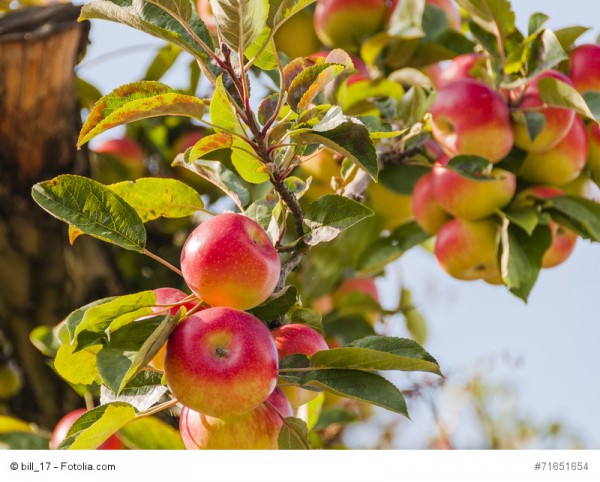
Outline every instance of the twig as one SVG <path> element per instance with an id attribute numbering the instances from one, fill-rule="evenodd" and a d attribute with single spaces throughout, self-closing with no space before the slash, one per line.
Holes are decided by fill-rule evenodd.
<path id="1" fill-rule="evenodd" d="M 174 399 L 155 406 L 145 411 L 138 413 L 135 418 L 138 419 L 150 416 L 172 407 L 179 403 L 177 399 Z"/>
<path id="2" fill-rule="evenodd" d="M 145 248 L 142 252 L 142 253 L 157 261 L 173 271 L 183 277 L 181 270 L 177 268 L 165 260 L 146 249 Z"/>

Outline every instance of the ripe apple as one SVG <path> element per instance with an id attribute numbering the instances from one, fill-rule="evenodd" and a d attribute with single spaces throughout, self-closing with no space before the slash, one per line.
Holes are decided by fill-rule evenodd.
<path id="1" fill-rule="evenodd" d="M 278 436 L 283 424 L 282 417 L 286 418 L 293 416 L 292 408 L 285 396 L 279 389 L 275 389 L 268 399 L 269 404 L 263 403 L 249 413 L 235 418 L 227 419 L 212 417 L 197 412 L 187 407 L 183 408 L 180 418 L 180 431 L 184 444 L 188 450 L 211 449 L 241 450 L 278 449 Z"/>
<path id="2" fill-rule="evenodd" d="M 91 165 L 94 178 L 105 184 L 109 184 L 131 179 L 136 179 L 144 176 L 146 172 L 144 153 L 137 142 L 126 137 L 109 140 L 93 146 L 92 151 L 98 155 L 92 157 L 91 161 Z"/>
<path id="3" fill-rule="evenodd" d="M 552 242 L 542 259 L 542 268 L 549 268 L 554 267 L 564 262 L 570 256 L 574 249 L 578 238 L 577 234 L 571 230 L 565 227 L 560 225 L 554 221 L 550 221 L 548 225 L 551 231 L 552 237 Z M 533 205 L 536 200 L 544 200 L 567 194 L 564 190 L 551 186 L 535 186 L 526 189 L 519 193 L 515 198 L 513 204 L 520 207 Z"/>
<path id="4" fill-rule="evenodd" d="M 217 35 L 217 26 L 213 11 L 209 0 L 196 0 L 196 7 L 198 15 L 205 25 L 207 29 L 211 35 Z"/>
<path id="5" fill-rule="evenodd" d="M 304 57 L 308 56 L 320 48 L 321 43 L 314 30 L 312 14 L 311 16 L 307 10 L 302 10 L 287 20 L 277 31 L 274 36 L 275 42 L 278 50 L 283 52 L 290 58 Z"/>
<path id="6" fill-rule="evenodd" d="M 356 277 L 344 279 L 333 295 L 334 300 L 340 300 L 345 296 L 352 293 L 361 293 L 370 296 L 376 303 L 380 303 L 379 293 L 374 278 L 366 277 Z"/>
<path id="7" fill-rule="evenodd" d="M 340 48 L 352 52 L 356 52 L 364 40 L 381 30 L 386 16 L 387 8 L 385 0 L 317 0 L 314 16 L 314 28 L 319 39 L 327 46 L 333 48 Z"/>
<path id="8" fill-rule="evenodd" d="M 190 130 L 184 133 L 174 142 L 173 147 L 173 153 L 176 154 L 183 153 L 189 148 L 193 146 L 201 139 L 206 135 L 205 131 L 198 129 L 193 129 L 195 130 Z"/>
<path id="9" fill-rule="evenodd" d="M 182 304 L 177 304 L 189 296 L 182 291 L 174 288 L 164 287 L 153 290 L 156 296 L 156 305 L 175 305 L 169 311 L 170 314 L 174 316 L 182 306 L 188 311 L 197 306 L 198 302 L 192 301 Z M 151 361 L 150 365 L 160 371 L 164 371 L 164 361 L 166 350 L 166 343 L 165 343 Z M 162 306 L 156 306 L 152 307 L 153 314 L 154 313 L 160 314 L 166 312 L 166 307 Z"/>
<path id="10" fill-rule="evenodd" d="M 595 179 L 600 180 L 600 126 L 594 122 L 588 126 L 589 150 L 587 158 L 586 168 L 587 168 Z"/>
<path id="11" fill-rule="evenodd" d="M 277 350 L 269 331 L 263 323 L 252 315 L 232 308 L 210 308 L 191 316 L 178 325 L 169 338 L 165 358 L 165 376 L 170 390 L 182 404 L 211 417 L 226 418 L 236 417 L 250 412 L 266 400 L 276 385 L 278 368 Z"/>
<path id="12" fill-rule="evenodd" d="M 385 221 L 384 227 L 390 230 L 413 219 L 412 204 L 412 197 L 408 194 L 401 194 L 391 190 L 386 187 L 380 182 L 370 184 L 367 191 L 369 199 L 369 203 Z"/>
<path id="13" fill-rule="evenodd" d="M 67 434 L 69 430 L 73 425 L 87 410 L 85 409 L 78 409 L 70 412 L 60 419 L 53 431 L 49 445 L 49 449 L 55 449 L 67 438 Z M 115 435 L 112 435 L 96 449 L 99 450 L 119 450 L 124 448 L 124 446 L 120 439 Z"/>
<path id="14" fill-rule="evenodd" d="M 181 254 L 181 267 L 184 279 L 192 291 L 203 301 L 212 306 L 227 306 L 243 310 L 251 308 L 263 302 L 271 295 L 279 279 L 280 265 L 279 256 L 263 228 L 254 221 L 240 214 L 224 213 L 216 216 L 200 224 L 190 235 L 183 246 Z"/>
<path id="15" fill-rule="evenodd" d="M 513 131 L 511 123 L 509 109 L 500 95 L 482 82 L 472 79 L 460 79 L 440 89 L 431 108 L 433 137 L 449 156 L 468 154 L 481 156 L 495 163 L 504 158 L 511 150 L 513 143 Z"/>
<path id="16" fill-rule="evenodd" d="M 142 164 L 143 166 L 145 156 L 141 148 L 137 142 L 126 137 L 108 140 L 94 147 L 93 151 L 97 153 L 117 158 L 123 161 L 133 164 Z"/>
<path id="17" fill-rule="evenodd" d="M 463 280 L 488 279 L 493 280 L 497 278 L 499 270 L 497 258 L 499 231 L 495 221 L 491 219 L 487 219 L 475 221 L 468 221 L 460 219 L 453 219 L 447 223 L 438 231 L 434 251 L 436 259 L 445 271 L 455 278 Z"/>
<path id="18" fill-rule="evenodd" d="M 435 164 L 432 173 L 432 180 L 435 199 L 442 209 L 456 217 L 467 220 L 481 219 L 489 216 L 510 202 L 516 190 L 516 176 L 512 173 L 503 169 L 497 168 L 492 169 L 490 175 L 495 179 L 479 181 L 467 178 L 441 164 Z"/>
<path id="19" fill-rule="evenodd" d="M 592 199 L 594 189 L 593 182 L 590 178 L 583 174 L 582 174 L 573 181 L 561 187 L 566 194 L 577 196 L 587 199 Z"/>
<path id="20" fill-rule="evenodd" d="M 433 234 L 437 233 L 442 226 L 452 218 L 441 206 L 436 199 L 434 194 L 433 173 L 429 173 L 419 179 L 413 190 L 412 203 L 413 214 L 415 219 L 419 226 L 429 233 Z"/>
<path id="21" fill-rule="evenodd" d="M 585 44 L 577 47 L 573 50 L 570 56 L 570 77 L 576 89 L 581 93 L 588 91 L 600 91 L 600 45 L 592 44 Z"/>
<path id="22" fill-rule="evenodd" d="M 476 78 L 471 74 L 478 69 L 485 69 L 487 60 L 485 55 L 480 53 L 469 53 L 460 55 L 451 60 L 447 66 L 441 68 L 438 84 L 438 89 L 447 85 L 457 80 L 467 78 Z"/>
<path id="23" fill-rule="evenodd" d="M 515 145 L 522 149 L 532 152 L 540 153 L 545 152 L 557 146 L 559 142 L 565 138 L 573 124 L 575 117 L 575 110 L 553 107 L 548 107 L 542 108 L 543 102 L 539 92 L 538 83 L 540 79 L 552 77 L 573 86 L 570 79 L 558 71 L 550 70 L 534 78 L 524 92 L 519 108 L 526 112 L 528 110 L 533 110 L 545 116 L 545 123 L 541 132 L 531 141 L 525 122 L 521 121 L 515 123 Z"/>
<path id="24" fill-rule="evenodd" d="M 549 151 L 542 153 L 530 152 L 525 159 L 519 174 L 523 179 L 536 183 L 551 184 L 560 186 L 568 183 L 576 179 L 582 171 L 586 162 L 589 142 L 584 123 L 580 118 L 576 117 L 566 137 L 555 147 Z"/>
<path id="25" fill-rule="evenodd" d="M 295 354 L 302 354 L 310 356 L 317 352 L 325 350 L 329 348 L 324 338 L 315 330 L 307 326 L 299 324 L 290 324 L 278 327 L 272 333 L 273 338 L 277 347 L 279 360 L 283 360 L 287 356 Z M 308 390 L 293 386 L 285 386 L 281 388 L 289 400 L 292 407 L 296 408 L 314 399 L 318 394 L 317 392 Z"/>

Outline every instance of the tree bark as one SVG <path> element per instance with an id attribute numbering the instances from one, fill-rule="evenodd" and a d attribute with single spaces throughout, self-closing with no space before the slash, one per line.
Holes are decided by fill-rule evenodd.
<path id="1" fill-rule="evenodd" d="M 89 174 L 87 151 L 77 151 L 75 145 L 81 124 L 80 111 L 76 96 L 74 67 L 84 53 L 90 25 L 86 22 L 78 23 L 79 8 L 72 5 L 57 5 L 47 7 L 25 9 L 0 18 L 0 331 L 4 331 L 13 345 L 14 357 L 23 372 L 26 383 L 21 393 L 10 401 L 12 413 L 50 429 L 63 414 L 81 403 L 81 399 L 55 374 L 44 358 L 31 344 L 28 333 L 38 325 L 54 326 L 74 309 L 94 299 L 123 292 L 123 287 L 108 248 L 103 243 L 86 236 L 79 238 L 73 247 L 69 245 L 66 225 L 53 218 L 35 204 L 30 196 L 33 183 L 64 173 Z"/>

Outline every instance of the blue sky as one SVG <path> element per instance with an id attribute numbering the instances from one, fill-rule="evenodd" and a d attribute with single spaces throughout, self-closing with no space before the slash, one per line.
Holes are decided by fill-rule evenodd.
<path id="1" fill-rule="evenodd" d="M 386 301 L 392 303 L 398 292 L 396 281 L 400 280 L 413 290 L 415 301 L 430 323 L 430 338 L 425 346 L 438 360 L 445 371 L 476 365 L 483 359 L 505 355 L 523 362 L 518 370 L 498 368 L 489 375 L 490 379 L 507 382 L 518 390 L 518 411 L 540 422 L 561 419 L 576 433 L 581 435 L 587 447 L 600 449 L 600 418 L 597 414 L 600 401 L 600 378 L 596 372 L 600 340 L 600 246 L 580 241 L 574 254 L 564 265 L 542 273 L 527 305 L 514 297 L 501 287 L 493 287 L 480 282 L 467 283 L 454 280 L 442 272 L 432 257 L 422 250 L 413 250 L 389 268 L 388 279 L 380 283 Z M 139 79 L 160 42 L 129 28 L 102 21 L 93 21 L 92 43 L 79 73 L 105 92 L 124 83 Z M 591 22 L 600 18 L 600 2 L 585 0 L 514 0 L 513 5 L 520 27 L 526 30 L 529 15 L 538 10 L 550 15 L 549 26 L 555 28 L 572 25 L 583 25 L 595 28 L 583 38 L 592 42 L 599 31 Z M 185 85 L 186 79 L 179 80 L 176 70 L 165 81 L 176 87 Z M 416 430 L 430 422 L 416 412 L 412 422 Z"/>

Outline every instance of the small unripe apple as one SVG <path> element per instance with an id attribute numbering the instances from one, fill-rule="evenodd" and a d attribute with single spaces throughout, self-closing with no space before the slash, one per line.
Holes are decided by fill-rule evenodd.
<path id="1" fill-rule="evenodd" d="M 442 209 L 456 217 L 467 220 L 475 220 L 484 218 L 493 214 L 499 209 L 507 205 L 511 200 L 516 190 L 516 176 L 511 172 L 498 168 L 492 169 L 490 175 L 494 180 L 485 180 L 479 181 L 465 177 L 445 166 L 438 164 L 432 170 L 434 195 Z"/>
<path id="2" fill-rule="evenodd" d="M 227 419 L 212 417 L 197 412 L 187 407 L 183 407 L 180 418 L 180 431 L 184 444 L 188 450 L 210 449 L 215 450 L 273 450 L 278 448 L 278 436 L 283 424 L 282 417 L 285 418 L 293 416 L 292 408 L 285 396 L 279 389 L 275 389 L 268 399 L 268 403 L 263 403 L 248 414 L 233 418 Z"/>
<path id="3" fill-rule="evenodd" d="M 414 217 L 416 221 L 422 229 L 432 234 L 437 233 L 442 226 L 452 218 L 441 206 L 436 199 L 434 194 L 433 173 L 429 173 L 419 179 L 414 188 L 412 198 L 412 206 Z"/>
<path id="4" fill-rule="evenodd" d="M 186 319 L 175 328 L 168 341 L 165 359 L 165 376 L 170 390 L 182 404 L 208 416 L 223 418 L 236 417 L 250 412 L 266 400 L 276 385 L 278 368 L 277 350 L 269 331 L 263 323 L 251 314 L 225 307 L 207 309 Z"/>
<path id="5" fill-rule="evenodd" d="M 314 28 L 319 39 L 327 46 L 331 48 L 340 48 L 352 52 L 356 52 L 364 40 L 381 30 L 386 16 L 387 8 L 385 0 L 317 0 L 314 16 Z"/>
<path id="6" fill-rule="evenodd" d="M 600 180 L 600 126 L 594 122 L 589 125 L 587 129 L 589 141 L 589 149 L 586 163 L 586 167 L 590 172 L 594 178 Z"/>
<path id="7" fill-rule="evenodd" d="M 438 231 L 435 246 L 435 257 L 444 270 L 453 277 L 461 280 L 496 279 L 499 271 L 497 258 L 499 234 L 498 227 L 493 219 L 487 219 L 475 221 L 469 221 L 458 219 L 453 219 L 447 223 Z"/>
<path id="8" fill-rule="evenodd" d="M 390 230 L 413 219 L 412 204 L 412 197 L 408 194 L 401 194 L 391 190 L 386 187 L 380 182 L 370 184 L 367 191 L 369 198 L 369 205 L 372 206 L 376 213 L 382 217 L 385 222 L 384 227 Z"/>
<path id="9" fill-rule="evenodd" d="M 276 328 L 272 333 L 273 338 L 277 347 L 279 359 L 282 360 L 288 356 L 296 354 L 302 354 L 311 356 L 317 352 L 325 350 L 329 348 L 324 338 L 315 330 L 307 326 L 299 324 L 288 324 Z M 285 386 L 281 388 L 289 400 L 292 407 L 296 408 L 314 399 L 319 393 L 293 386 Z"/>
<path id="10" fill-rule="evenodd" d="M 600 92 L 600 45 L 592 44 L 585 44 L 579 46 L 574 49 L 570 56 L 570 77 L 576 89 L 581 93 L 588 91 L 593 91 Z"/>
<path id="11" fill-rule="evenodd" d="M 15 364 L 10 361 L 0 364 L 0 401 L 9 399 L 16 395 L 22 389 L 22 376 L 20 371 Z"/>
<path id="12" fill-rule="evenodd" d="M 312 14 L 311 16 L 307 10 L 302 10 L 286 20 L 284 24 L 278 29 L 274 36 L 275 42 L 278 50 L 284 53 L 291 58 L 304 57 L 308 56 L 320 48 L 321 43 L 314 30 Z"/>
<path id="13" fill-rule="evenodd" d="M 190 234 L 183 247 L 181 254 L 181 268 L 184 279 L 192 291 L 203 301 L 212 306 L 225 306 L 245 310 L 256 306 L 266 300 L 272 293 L 278 281 L 281 264 L 279 256 L 263 228 L 254 221 L 240 214 L 226 213 L 216 216 L 202 223 Z"/>
<path id="14" fill-rule="evenodd" d="M 192 301 L 182 304 L 178 304 L 183 300 L 189 296 L 182 291 L 174 288 L 165 287 L 153 290 L 156 296 L 156 305 L 175 305 L 168 312 L 173 316 L 179 311 L 182 306 L 188 311 L 197 306 L 198 302 Z M 166 351 L 166 343 L 165 343 L 151 361 L 150 365 L 160 371 L 164 371 L 164 359 Z M 160 314 L 165 313 L 167 309 L 165 306 L 154 306 L 152 309 L 153 313 Z"/>
<path id="15" fill-rule="evenodd" d="M 476 78 L 472 73 L 480 69 L 485 69 L 487 59 L 484 54 L 476 53 L 469 53 L 460 55 L 451 60 L 447 66 L 441 68 L 438 84 L 438 89 L 447 85 L 457 80 L 467 78 Z"/>
<path id="16" fill-rule="evenodd" d="M 70 412 L 60 419 L 53 431 L 49 446 L 50 449 L 55 449 L 65 440 L 70 429 L 73 425 L 87 410 L 85 409 L 78 409 Z M 96 450 L 120 450 L 124 448 L 124 446 L 120 439 L 115 435 L 111 435 L 108 439 L 99 446 Z"/>
<path id="17" fill-rule="evenodd" d="M 581 174 L 586 162 L 589 142 L 584 123 L 580 118 L 576 117 L 566 137 L 555 147 L 549 151 L 542 153 L 536 153 L 530 152 L 525 159 L 520 171 L 519 176 L 531 182 L 561 186 L 574 180 Z"/>
<path id="18" fill-rule="evenodd" d="M 554 78 L 572 86 L 571 80 L 560 72 L 551 70 L 543 73 L 533 79 L 525 91 L 518 107 L 524 111 L 533 110 L 543 115 L 545 119 L 544 127 L 534 140 L 531 140 L 526 126 L 524 122 L 516 122 L 514 127 L 515 131 L 515 145 L 520 148 L 530 152 L 543 153 L 555 147 L 565 138 L 573 124 L 576 114 L 574 110 L 554 107 L 543 107 L 543 102 L 539 92 L 538 81 L 544 78 Z"/>
<path id="19" fill-rule="evenodd" d="M 431 108 L 433 137 L 448 155 L 453 156 L 464 154 L 469 154 L 483 157 L 494 163 L 504 158 L 511 151 L 513 144 L 513 129 L 511 123 L 509 109 L 500 95 L 482 82 L 472 79 L 460 79 L 440 89 Z"/>

